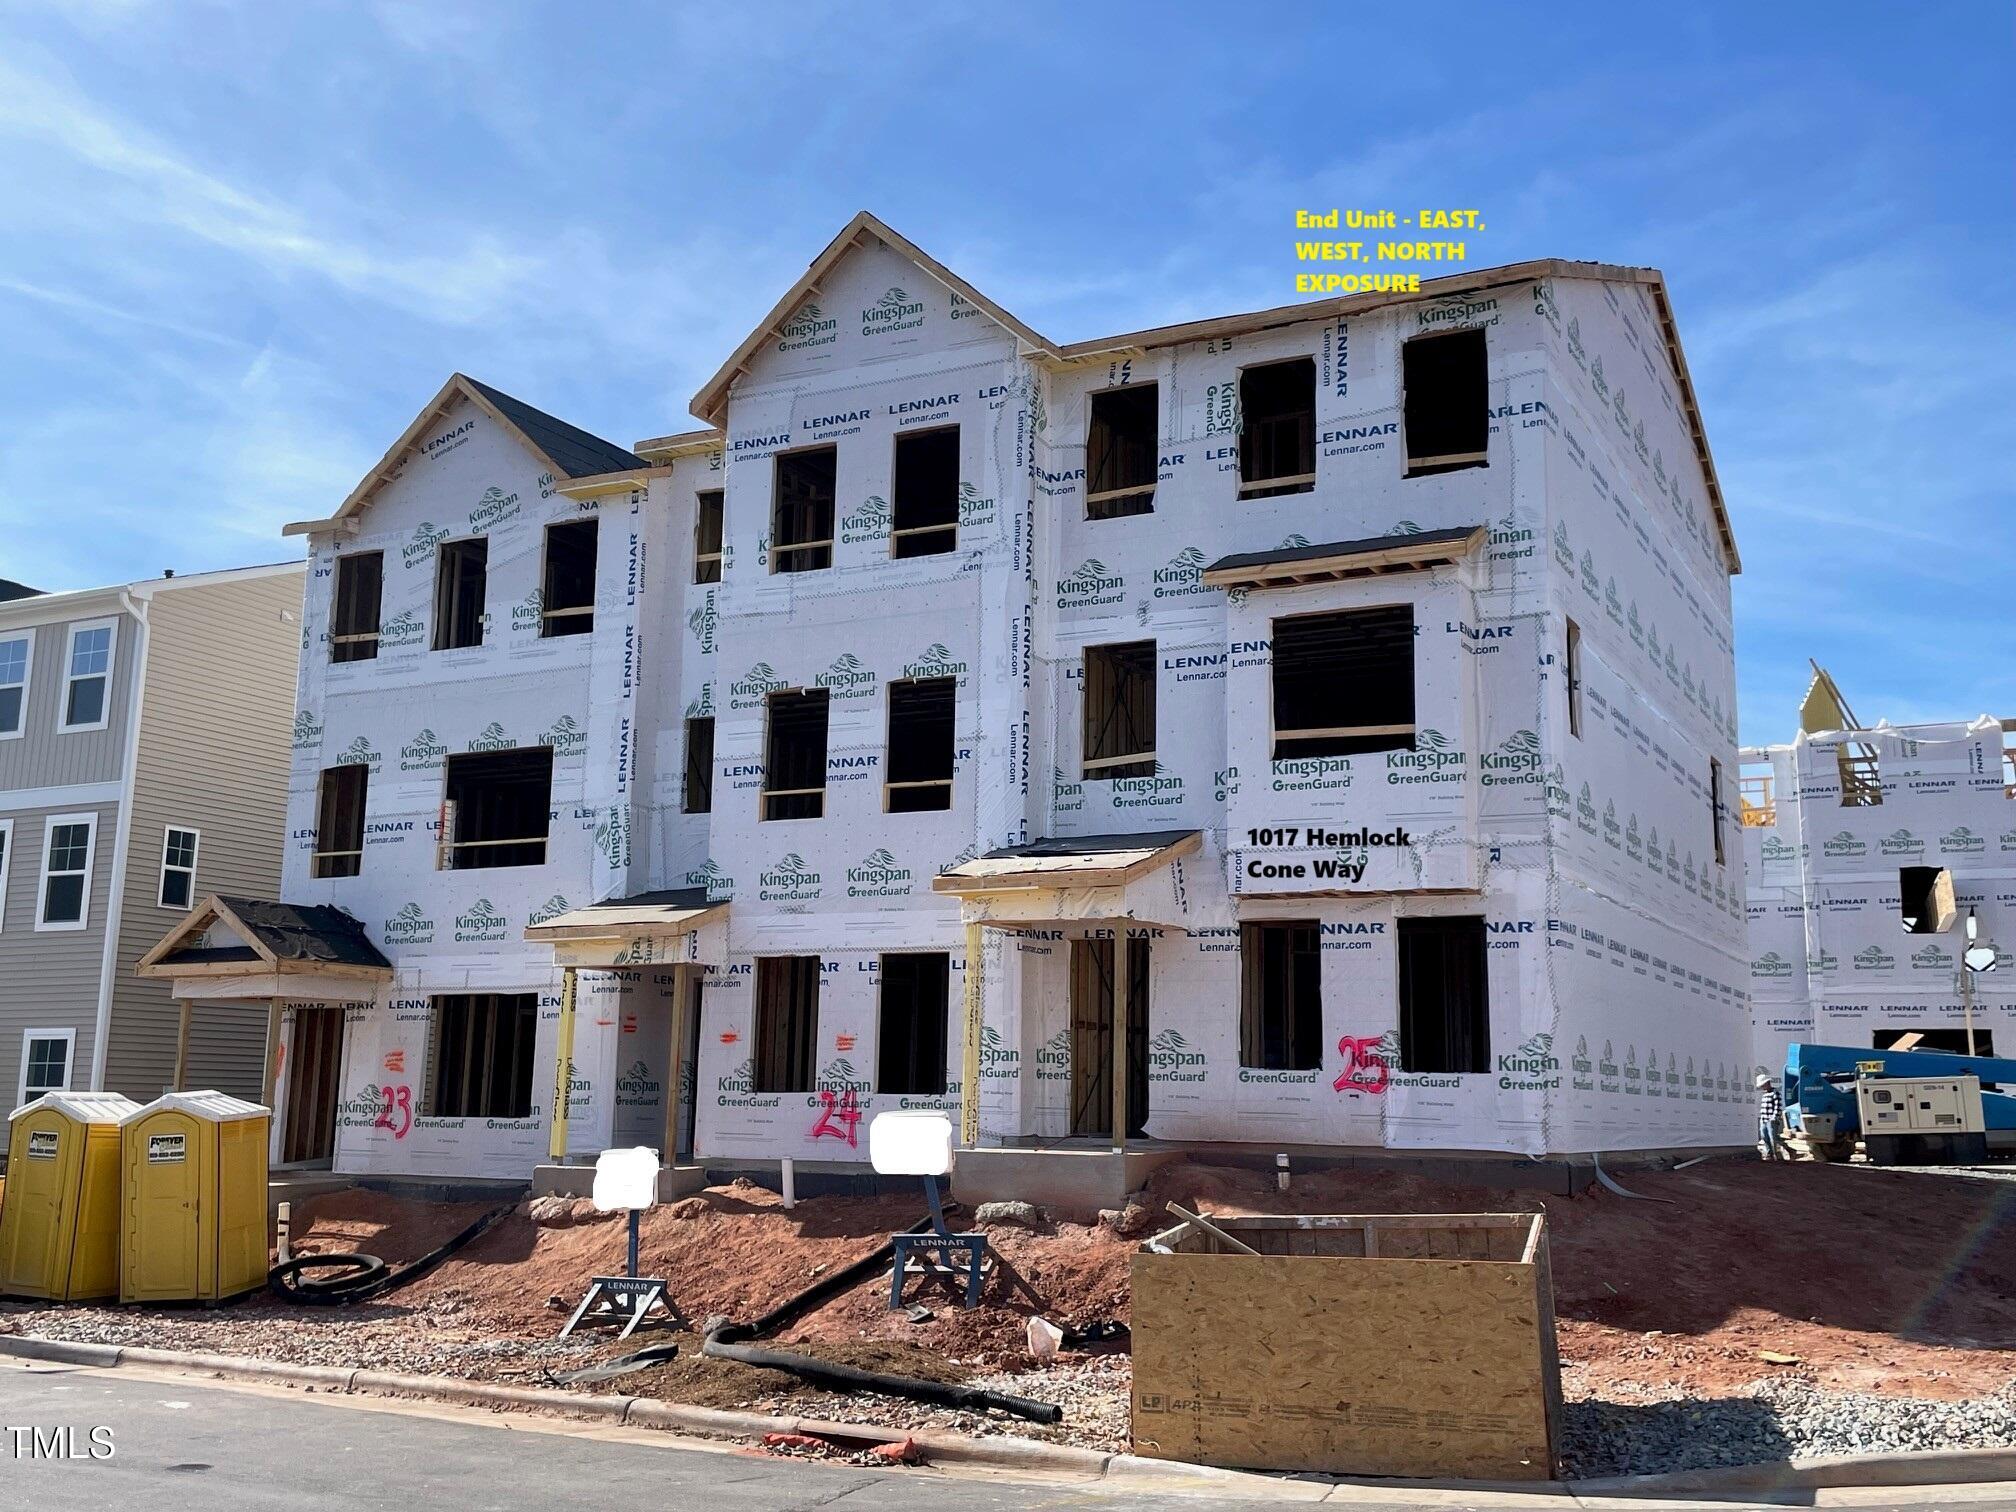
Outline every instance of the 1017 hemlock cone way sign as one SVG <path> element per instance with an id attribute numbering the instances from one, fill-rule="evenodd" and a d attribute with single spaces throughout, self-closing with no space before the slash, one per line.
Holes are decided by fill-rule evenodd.
<path id="1" fill-rule="evenodd" d="M 346 500 L 299 527 L 311 551 L 281 898 L 344 913 L 383 964 L 195 958 L 232 940 L 183 941 L 174 990 L 200 1005 L 232 993 L 273 1010 L 280 1142 L 339 1171 L 521 1177 L 536 1163 L 642 1144 L 679 1158 L 867 1160 L 860 1122 L 899 1109 L 956 1114 L 962 1146 L 1152 1138 L 1533 1153 L 1742 1145 L 1749 1137 L 1744 895 L 1727 774 L 1736 768 L 1728 579 L 1739 563 L 1662 279 L 1649 270 L 1548 261 L 1425 280 L 1419 297 L 1354 297 L 1058 345 L 869 215 L 847 225 L 695 398 L 701 428 L 618 447 L 468 377 L 451 378 Z"/>

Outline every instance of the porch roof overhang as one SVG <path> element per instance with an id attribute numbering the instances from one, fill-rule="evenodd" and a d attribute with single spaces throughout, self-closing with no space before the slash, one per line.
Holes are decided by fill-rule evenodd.
<path id="1" fill-rule="evenodd" d="M 654 891 L 587 905 L 527 926 L 524 939 L 552 946 L 556 965 L 592 968 L 687 962 L 720 964 L 710 958 L 720 952 L 704 948 L 702 936 L 724 934 L 730 901 L 710 898 L 703 887 Z"/>
<path id="2" fill-rule="evenodd" d="M 1190 913 L 1181 860 L 1201 849 L 1202 834 L 1194 829 L 1135 833 L 1056 837 L 994 850 L 933 877 L 933 892 L 959 897 L 964 921 L 998 926 L 1099 920 L 1130 921 L 1187 929 Z"/>
<path id="3" fill-rule="evenodd" d="M 211 894 L 136 962 L 136 976 L 169 981 L 171 998 L 285 998 L 310 1000 L 371 1001 L 380 985 L 393 979 L 394 969 L 355 917 L 332 905 L 299 905 L 276 901 Z"/>
<path id="4" fill-rule="evenodd" d="M 1487 526 L 1481 525 L 1309 545 L 1225 556 L 1202 570 L 1204 585 L 1233 588 L 1266 589 L 1384 575 L 1398 571 L 1418 571 L 1455 564 L 1481 548 L 1488 535 Z"/>

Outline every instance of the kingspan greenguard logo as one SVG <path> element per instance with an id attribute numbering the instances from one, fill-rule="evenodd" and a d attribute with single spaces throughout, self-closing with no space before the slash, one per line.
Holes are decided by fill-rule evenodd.
<path id="1" fill-rule="evenodd" d="M 782 353 L 831 345 L 837 341 L 837 319 L 826 316 L 817 301 L 807 301 L 782 326 L 776 350 Z"/>
<path id="2" fill-rule="evenodd" d="M 1787 978 L 1793 974 L 1793 963 L 1779 955 L 1776 951 L 1768 951 L 1751 962 L 1751 977 L 1756 978 Z"/>
<path id="3" fill-rule="evenodd" d="M 441 544 L 452 537 L 453 533 L 448 527 L 435 527 L 429 522 L 423 522 L 416 529 L 411 539 L 401 545 L 402 564 L 409 569 L 430 561 Z"/>
<path id="4" fill-rule="evenodd" d="M 715 860 L 708 858 L 699 867 L 691 869 L 684 875 L 687 886 L 704 888 L 710 900 L 732 896 L 734 889 L 734 878 L 723 871 Z"/>
<path id="5" fill-rule="evenodd" d="M 1132 808 L 1166 806 L 1180 803 L 1183 797 L 1184 779 L 1169 773 L 1158 760 L 1151 775 L 1113 779 L 1109 785 L 1114 807 Z"/>
<path id="6" fill-rule="evenodd" d="M 1329 790 L 1348 788 L 1353 780 L 1350 757 L 1310 757 L 1272 760 L 1270 770 L 1273 775 L 1271 790 L 1278 792 Z"/>
<path id="7" fill-rule="evenodd" d="M 1019 1075 L 1019 1050 L 1009 1045 L 992 1025 L 982 1027 L 979 1050 L 980 1073 L 983 1080 L 1011 1080 Z"/>
<path id="8" fill-rule="evenodd" d="M 1867 843 L 1845 830 L 1841 830 L 1831 837 L 1822 841 L 1823 856 L 1835 858 L 1852 858 L 1866 856 L 1868 849 Z"/>
<path id="9" fill-rule="evenodd" d="M 619 1072 L 615 1081 L 617 1106 L 636 1106 L 656 1103 L 661 1100 L 662 1082 L 642 1059 L 633 1059 L 628 1068 Z"/>
<path id="10" fill-rule="evenodd" d="M 365 765 L 374 776 L 382 764 L 382 754 L 371 745 L 367 737 L 360 735 L 353 739 L 349 745 L 335 755 L 331 760 L 331 765 Z"/>
<path id="11" fill-rule="evenodd" d="M 508 921 L 488 898 L 478 899 L 453 919 L 453 939 L 458 943 L 492 942 L 502 940 L 508 928 Z"/>
<path id="12" fill-rule="evenodd" d="M 755 1092 L 753 1058 L 747 1058 L 717 1079 L 717 1106 L 725 1108 L 736 1107 L 773 1109 L 780 1105 L 779 1094 L 759 1094 Z"/>
<path id="13" fill-rule="evenodd" d="M 1809 973 L 1832 973 L 1839 969 L 1839 956 L 1822 947 L 1817 954 L 1809 955 L 1806 962 Z"/>
<path id="14" fill-rule="evenodd" d="M 1557 522 L 1552 537 L 1553 553 L 1558 564 L 1571 572 L 1575 570 L 1575 560 L 1570 537 L 1565 522 Z"/>
<path id="15" fill-rule="evenodd" d="M 491 528 L 516 516 L 520 508 L 520 496 L 515 492 L 507 493 L 500 487 L 492 486 L 485 489 L 477 504 L 472 509 L 469 516 L 470 529 L 477 531 Z"/>
<path id="16" fill-rule="evenodd" d="M 1586 1037 L 1578 1036 L 1574 1052 L 1570 1059 L 1573 1086 L 1576 1090 L 1589 1091 L 1595 1090 L 1594 1074 L 1595 1066 L 1590 1054 Z"/>
<path id="17" fill-rule="evenodd" d="M 387 945 L 407 945 L 431 943 L 434 937 L 434 921 L 425 914 L 421 904 L 416 901 L 407 904 L 383 923 L 381 934 Z"/>
<path id="18" fill-rule="evenodd" d="M 1163 1030 L 1150 1039 L 1148 1053 L 1150 1081 L 1156 1083 L 1202 1083 L 1206 1077 L 1206 1057 L 1194 1049 L 1180 1032 L 1172 1028 Z"/>
<path id="19" fill-rule="evenodd" d="M 552 747 L 556 757 L 580 755 L 585 749 L 587 731 L 569 715 L 561 715 L 552 726 L 537 737 L 538 744 Z"/>
<path id="20" fill-rule="evenodd" d="M 713 686 L 711 682 L 702 684 L 699 694 L 695 698 L 688 701 L 684 711 L 687 718 L 712 718 L 716 712 L 713 700 Z"/>
<path id="21" fill-rule="evenodd" d="M 593 844 L 609 865 L 616 867 L 627 866 L 631 859 L 629 810 L 622 805 L 612 805 L 593 830 Z"/>
<path id="22" fill-rule="evenodd" d="M 877 848 L 847 871 L 847 896 L 856 898 L 906 896 L 911 890 L 912 871 L 897 865 L 895 858 L 887 849 Z"/>
<path id="23" fill-rule="evenodd" d="M 321 745 L 325 728 L 322 719 L 311 710 L 302 709 L 297 712 L 292 725 L 292 744 L 294 749 L 306 749 Z"/>
<path id="24" fill-rule="evenodd" d="M 1104 563 L 1095 558 L 1087 558 L 1072 573 L 1059 580 L 1057 587 L 1057 604 L 1060 609 L 1095 607 L 1119 603 L 1124 595 L 1124 576 L 1109 571 Z"/>
<path id="25" fill-rule="evenodd" d="M 967 482 L 960 482 L 957 495 L 957 513 L 958 523 L 961 528 L 971 528 L 992 523 L 997 513 L 997 503 L 994 497 L 983 495 L 975 485 Z"/>
<path id="26" fill-rule="evenodd" d="M 380 627 L 379 644 L 382 650 L 418 645 L 424 636 L 424 625 L 417 611 L 408 609 L 401 612 L 382 622 Z"/>
<path id="27" fill-rule="evenodd" d="M 1060 1028 L 1037 1049 L 1035 1056 L 1035 1077 L 1037 1081 L 1064 1081 L 1069 1079 L 1071 1055 L 1068 1029 Z"/>
<path id="28" fill-rule="evenodd" d="M 799 853 L 792 852 L 784 854 L 772 867 L 758 872 L 759 901 L 803 901 L 818 898 L 822 890 L 820 873 L 808 869 Z"/>
<path id="29" fill-rule="evenodd" d="M 1206 560 L 1203 552 L 1195 546 L 1187 546 L 1180 551 L 1166 564 L 1152 572 L 1153 596 L 1160 599 L 1207 594 L 1214 591 L 1203 584 L 1201 576 Z"/>
<path id="30" fill-rule="evenodd" d="M 1896 956 L 1873 944 L 1855 953 L 1852 959 L 1852 969 L 1856 972 L 1888 972 L 1894 969 Z"/>
<path id="31" fill-rule="evenodd" d="M 835 1093 L 868 1093 L 873 1090 L 872 1085 L 844 1055 L 837 1056 L 818 1072 L 815 1082 L 815 1089 Z M 818 1107 L 823 1103 L 816 1091 L 808 1100 L 808 1106 Z"/>
<path id="32" fill-rule="evenodd" d="M 925 305 L 914 299 L 901 287 L 892 286 L 873 305 L 861 311 L 861 328 L 863 336 L 881 336 L 917 329 L 923 324 Z"/>
<path id="33" fill-rule="evenodd" d="M 1083 808 L 1085 802 L 1084 783 L 1067 778 L 1060 769 L 1053 767 L 1053 794 L 1052 807 L 1055 812 L 1073 812 Z"/>
<path id="34" fill-rule="evenodd" d="M 1791 844 L 1774 834 L 1767 834 L 1760 843 L 1760 856 L 1765 863 L 1779 863 L 1797 861 L 1801 849 Z"/>
<path id="35" fill-rule="evenodd" d="M 1505 1090 L 1541 1090 L 1558 1087 L 1560 1083 L 1560 1062 L 1553 1052 L 1553 1037 L 1551 1033 L 1541 1032 L 1533 1035 L 1509 1055 L 1501 1055 L 1496 1058 L 1500 1089 Z"/>
<path id="36" fill-rule="evenodd" d="M 1624 623 L 1624 605 L 1619 593 L 1615 577 L 1606 578 L 1604 593 L 1604 606 L 1606 613 L 1614 622 L 1620 625 Z"/>
<path id="37" fill-rule="evenodd" d="M 933 643 L 925 649 L 918 659 L 904 664 L 901 672 L 905 679 L 927 679 L 965 676 L 969 670 L 966 662 L 956 659 L 944 643 Z"/>
<path id="38" fill-rule="evenodd" d="M 873 696 L 877 680 L 876 673 L 867 667 L 852 652 L 843 652 L 830 666 L 815 677 L 815 685 L 831 690 L 834 699 L 857 699 Z"/>
<path id="39" fill-rule="evenodd" d="M 739 710 L 761 707 L 771 692 L 786 688 L 786 683 L 767 662 L 758 661 L 742 678 L 731 681 L 728 686 L 730 710 Z"/>
<path id="40" fill-rule="evenodd" d="M 893 511 L 888 501 L 880 495 L 871 495 L 841 520 L 840 537 L 843 544 L 855 544 L 879 541 L 888 536 L 892 525 Z"/>
<path id="41" fill-rule="evenodd" d="M 526 598 L 512 608 L 511 623 L 513 631 L 532 631 L 540 628 L 543 618 L 543 591 L 535 586 Z"/>
<path id="42" fill-rule="evenodd" d="M 687 618 L 688 629 L 695 639 L 702 655 L 712 654 L 716 648 L 716 634 L 719 617 L 714 593 L 710 590 L 699 605 L 690 612 Z"/>
<path id="43" fill-rule="evenodd" d="M 556 893 L 529 913 L 526 921 L 528 926 L 534 926 L 545 923 L 567 912 L 570 906 L 564 895 Z"/>
<path id="44" fill-rule="evenodd" d="M 1487 555 L 1491 560 L 1510 561 L 1531 558 L 1535 552 L 1535 531 L 1521 524 L 1515 512 L 1509 512 L 1505 517 L 1491 526 L 1487 539 Z"/>
<path id="45" fill-rule="evenodd" d="M 339 1099 L 336 1108 L 336 1123 L 338 1127 L 355 1129 L 377 1127 L 386 1113 L 389 1089 L 380 1087 L 374 1083 L 367 1083 L 354 1098 Z"/>
<path id="46" fill-rule="evenodd" d="M 1536 733 L 1529 729 L 1522 729 L 1515 732 L 1496 748 L 1481 757 L 1482 779 L 1483 785 L 1538 784 L 1541 779 L 1542 758 Z"/>
<path id="47" fill-rule="evenodd" d="M 1928 942 L 1925 946 L 1913 952 L 1909 958 L 1910 968 L 1915 972 L 1940 973 L 1952 973 L 1957 960 L 1953 952 L 1939 946 L 1936 942 Z"/>
<path id="48" fill-rule="evenodd" d="M 468 742 L 466 749 L 473 752 L 505 750 L 515 748 L 516 742 L 503 728 L 499 721 L 493 721 Z"/>
<path id="49" fill-rule="evenodd" d="M 1448 737 L 1434 728 L 1424 727 L 1416 733 L 1413 750 L 1386 753 L 1387 779 L 1389 785 L 1435 784 L 1459 782 L 1463 779 L 1466 760 L 1464 753 L 1454 748 Z"/>
<path id="50" fill-rule="evenodd" d="M 1963 825 L 1956 827 L 1939 839 L 1939 850 L 1942 855 L 1979 855 L 1984 853 L 1986 848 L 1985 837 L 1974 833 L 1969 827 Z"/>
<path id="51" fill-rule="evenodd" d="M 408 772 L 426 770 L 441 765 L 448 753 L 448 749 L 431 728 L 423 727 L 411 740 L 400 747 L 399 770 Z"/>
<path id="52" fill-rule="evenodd" d="M 1886 856 L 1922 855 L 1925 843 L 1905 828 L 1900 828 L 1881 838 L 1879 844 L 1881 853 Z"/>

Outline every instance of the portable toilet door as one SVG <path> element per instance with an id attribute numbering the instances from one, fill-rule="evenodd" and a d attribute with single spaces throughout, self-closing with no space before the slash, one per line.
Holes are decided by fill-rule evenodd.
<path id="1" fill-rule="evenodd" d="M 84 1300 L 116 1295 L 119 1289 L 120 1183 L 119 1122 L 138 1105 L 117 1094 L 52 1092 L 14 1111 L 9 1120 L 9 1186 L 0 1206 L 0 1293 L 62 1301 Z"/>
<path id="2" fill-rule="evenodd" d="M 169 1093 L 127 1116 L 121 1127 L 125 1190 L 119 1295 L 122 1301 L 221 1300 L 259 1286 L 267 1272 L 267 1165 L 265 1157 L 270 1120 L 269 1110 L 217 1092 Z"/>

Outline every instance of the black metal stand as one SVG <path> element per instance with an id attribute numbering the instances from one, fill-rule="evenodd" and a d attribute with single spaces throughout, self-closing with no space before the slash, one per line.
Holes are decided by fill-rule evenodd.
<path id="1" fill-rule="evenodd" d="M 669 1298 L 668 1284 L 663 1278 L 644 1278 L 637 1276 L 640 1212 L 632 1208 L 628 1218 L 626 1275 L 592 1277 L 588 1291 L 559 1333 L 560 1338 L 568 1337 L 580 1323 L 622 1323 L 618 1339 L 628 1339 L 654 1307 L 663 1309 L 668 1323 L 685 1323 Z"/>
<path id="2" fill-rule="evenodd" d="M 970 1309 L 978 1305 L 986 1269 L 988 1242 L 983 1232 L 954 1234 L 946 1226 L 935 1176 L 924 1176 L 923 1180 L 931 1212 L 932 1228 L 926 1232 L 891 1236 L 894 1245 L 890 1310 L 901 1310 L 904 1281 L 914 1258 L 918 1273 L 932 1273 L 965 1279 L 964 1307 Z M 954 1260 L 963 1251 L 963 1264 Z"/>

